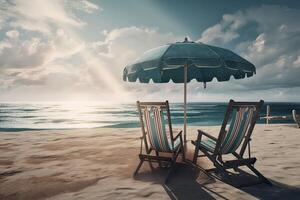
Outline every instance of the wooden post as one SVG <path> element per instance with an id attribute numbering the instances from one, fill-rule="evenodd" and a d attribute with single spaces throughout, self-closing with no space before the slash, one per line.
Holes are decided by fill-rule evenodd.
<path id="1" fill-rule="evenodd" d="M 188 65 L 187 62 L 184 66 L 184 144 L 186 149 L 186 141 L 187 143 L 186 139 L 187 131 L 186 132 L 187 124 L 187 104 L 186 106 L 187 102 L 187 85 L 188 69 Z"/>
<path id="2" fill-rule="evenodd" d="M 267 105 L 267 110 L 266 123 L 269 124 L 270 120 L 270 107 L 271 106 Z"/>

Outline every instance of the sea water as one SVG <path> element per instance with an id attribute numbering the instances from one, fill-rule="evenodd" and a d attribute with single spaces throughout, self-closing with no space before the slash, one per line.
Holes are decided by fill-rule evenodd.
<path id="1" fill-rule="evenodd" d="M 0 131 L 15 131 L 32 130 L 55 129 L 68 129 L 85 128 L 108 127 L 126 128 L 139 127 L 139 120 L 137 110 L 135 104 L 114 104 L 112 105 L 94 102 L 75 103 L 67 102 L 29 102 L 25 103 L 0 103 Z M 213 125 L 219 125 L 222 123 L 227 106 L 227 103 L 211 103 L 196 102 L 187 104 L 188 126 Z M 271 115 L 282 115 L 290 117 L 292 109 L 296 109 L 300 114 L 300 103 L 265 103 L 260 116 L 266 116 L 266 105 L 270 105 L 271 109 Z M 183 103 L 170 104 L 172 123 L 175 125 L 179 125 L 183 124 Z M 288 118 L 289 119 L 271 121 L 271 123 L 294 123 L 292 119 Z M 258 123 L 265 123 L 265 120 L 259 120 Z"/>

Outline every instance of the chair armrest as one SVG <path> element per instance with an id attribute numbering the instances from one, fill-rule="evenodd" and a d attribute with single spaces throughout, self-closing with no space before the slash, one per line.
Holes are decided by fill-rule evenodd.
<path id="1" fill-rule="evenodd" d="M 173 139 L 174 141 L 179 137 L 181 137 L 182 133 L 182 129 Z"/>
<path id="2" fill-rule="evenodd" d="M 204 135 L 209 138 L 213 140 L 218 141 L 216 140 L 218 139 L 213 136 L 199 129 L 198 130 L 198 135 Z"/>

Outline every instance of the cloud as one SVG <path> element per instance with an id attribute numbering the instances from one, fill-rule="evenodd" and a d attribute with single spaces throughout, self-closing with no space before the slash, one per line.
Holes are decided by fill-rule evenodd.
<path id="1" fill-rule="evenodd" d="M 103 31 L 104 36 L 104 40 L 92 43 L 92 47 L 97 54 L 106 62 L 108 66 L 114 66 L 112 70 L 120 77 L 124 67 L 131 62 L 137 58 L 142 55 L 142 53 L 152 48 L 165 44 L 182 40 L 183 37 L 177 36 L 170 32 L 164 33 L 158 31 L 160 30 L 153 28 L 137 27 L 133 26 L 131 27 L 127 27 L 114 29 L 110 31 Z"/>
<path id="2" fill-rule="evenodd" d="M 89 13 L 93 13 L 94 11 L 99 10 L 101 11 L 103 9 L 101 8 L 97 5 L 88 1 L 84 0 L 75 0 L 70 2 L 71 6 L 75 8 L 76 9 Z"/>
<path id="3" fill-rule="evenodd" d="M 171 32 L 161 32 L 158 28 L 140 27 L 132 26 L 103 30 L 99 38 L 104 38 L 92 42 L 80 37 L 78 28 L 89 28 L 84 21 L 77 18 L 75 9 L 89 14 L 101 9 L 98 5 L 85 1 L 65 1 L 61 0 L 45 1 L 38 1 L 32 6 L 25 5 L 24 1 L 17 0 L 12 3 L 5 1 L 5 5 L 0 7 L 6 11 L 0 13 L 0 28 L 5 27 L 3 38 L 0 42 L 0 85 L 1 99 L 42 100 L 75 100 L 98 99 L 110 101 L 134 101 L 138 99 L 150 100 L 165 99 L 172 97 L 172 101 L 181 101 L 183 90 L 182 84 L 154 84 L 128 83 L 122 81 L 122 71 L 125 65 L 136 59 L 146 50 L 168 43 L 183 40 L 183 36 L 179 36 Z M 195 82 L 190 83 L 188 87 L 189 99 L 196 101 L 202 100 L 207 101 L 223 101 L 230 98 L 234 98 L 247 100 L 259 98 L 271 98 L 283 99 L 287 96 L 300 92 L 299 72 L 300 68 L 299 35 L 300 26 L 295 19 L 299 18 L 299 10 L 276 6 L 263 6 L 252 8 L 223 16 L 219 23 L 213 25 L 203 32 L 200 41 L 223 46 L 231 46 L 233 50 L 245 57 L 257 66 L 257 75 L 250 79 L 238 80 L 222 83 L 214 81 L 208 84 L 208 90 L 203 90 L 201 83 Z"/>
<path id="4" fill-rule="evenodd" d="M 44 63 L 45 58 L 46 58 L 49 47 L 38 38 L 31 38 L 30 40 L 22 41 L 7 41 L 7 46 L 2 49 L 0 56 L 0 64 L 2 68 L 15 68 L 29 66 L 29 67 L 41 65 Z"/>
<path id="5" fill-rule="evenodd" d="M 10 28 L 14 29 L 6 32 L 5 36 L 0 43 L 0 68 L 1 74 L 0 78 L 2 99 L 5 95 L 13 94 L 17 97 L 18 95 L 22 96 L 24 93 L 20 92 L 20 88 L 37 97 L 43 96 L 42 93 L 51 99 L 55 93 L 61 91 L 66 95 L 72 93 L 89 93 L 91 94 L 112 93 L 101 99 L 108 99 L 116 93 L 122 94 L 119 82 L 115 75 L 111 74 L 109 66 L 95 55 L 86 45 L 87 42 L 77 34 L 76 28 L 86 23 L 78 20 L 74 13 L 73 1 L 68 1 L 57 0 L 44 2 L 38 1 L 33 6 L 22 1 L 17 0 L 12 2 L 6 1 L 1 1 L 0 3 L 5 5 L 6 28 Z M 83 11 L 88 12 L 98 9 L 95 4 L 90 4 L 86 1 L 80 1 Z M 76 9 L 82 9 L 77 6 Z"/>
<path id="6" fill-rule="evenodd" d="M 238 37 L 239 37 L 239 34 L 233 30 L 228 30 L 224 31 L 222 24 L 217 24 L 207 29 L 203 32 L 201 37 L 198 41 L 198 42 L 209 43 L 213 43 L 211 42 L 223 44 L 229 42 Z"/>
<path id="7" fill-rule="evenodd" d="M 5 25 L 8 17 L 6 12 L 7 8 L 8 10 L 9 4 L 6 0 L 0 0 L 0 30 L 3 29 L 3 28 Z"/>
<path id="8" fill-rule="evenodd" d="M 6 37 L 0 44 L 0 65 L 2 69 L 1 84 L 2 98 L 11 98 L 12 94 L 29 97 L 21 91 L 21 88 L 31 94 L 33 99 L 38 94 L 39 98 L 53 98 L 55 93 L 55 96 L 76 94 L 84 94 L 81 98 L 88 96 L 101 97 L 102 100 L 117 99 L 126 99 L 126 91 L 133 91 L 137 96 L 148 91 L 157 91 L 159 87 L 158 85 L 148 87 L 146 91 L 141 83 L 136 87 L 131 84 L 127 84 L 122 81 L 122 73 L 124 66 L 139 56 L 145 51 L 156 46 L 181 39 L 171 33 L 162 33 L 153 28 L 135 27 L 134 26 L 114 29 L 110 31 L 103 31 L 104 39 L 90 43 L 85 41 L 77 36 L 71 29 L 58 29 L 54 32 L 46 37 L 32 37 L 25 40 L 22 33 L 13 30 L 7 31 Z"/>
<path id="9" fill-rule="evenodd" d="M 19 0 L 15 0 L 11 1 L 1 1 L 0 4 L 2 12 L 0 16 L 0 25 L 6 23 L 11 27 L 24 29 L 24 30 L 40 32 L 46 34 L 50 34 L 54 30 L 58 28 L 66 26 L 77 27 L 81 27 L 86 24 L 77 18 L 72 11 L 71 6 L 67 6 L 69 2 L 68 1 L 60 0 L 43 1 L 41 0 L 33 0 L 28 3 L 27 1 Z M 74 1 L 74 4 L 78 4 L 77 9 L 81 8 L 86 11 L 90 12 L 96 9 L 95 5 L 87 1 Z"/>
<path id="10" fill-rule="evenodd" d="M 7 31 L 6 34 L 7 37 L 12 38 L 18 38 L 19 36 L 19 32 L 16 30 L 10 30 L 12 31 Z"/>
<path id="11" fill-rule="evenodd" d="M 74 14 L 73 7 L 69 5 L 76 1 L 65 1 L 61 0 L 45 1 L 31 1 L 30 3 L 17 0 L 12 1 L 1 1 L 0 26 L 9 30 L 5 32 L 3 39 L 0 42 L 0 89 L 2 98 L 8 97 L 13 98 L 21 98 L 25 96 L 32 99 L 39 99 L 44 97 L 49 99 L 53 98 L 55 91 L 63 93 L 69 93 L 76 88 L 80 91 L 84 90 L 82 85 L 91 88 L 91 83 L 87 80 L 86 63 L 75 57 L 85 48 L 85 41 L 73 35 L 73 28 L 83 27 L 85 23 L 78 19 Z M 86 2 L 83 2 L 89 10 L 95 10 L 96 8 Z M 32 95 L 32 97 L 26 95 L 27 93 Z M 57 97 L 62 98 L 58 93 Z M 78 63 L 73 63 L 75 59 Z"/>
<path id="12" fill-rule="evenodd" d="M 300 74 L 299 60 L 300 50 L 300 22 L 294 19 L 300 18 L 300 10 L 276 5 L 264 5 L 259 7 L 254 7 L 243 11 L 239 11 L 233 14 L 225 14 L 219 23 L 210 27 L 204 31 L 199 41 L 207 42 L 218 45 L 232 46 L 236 52 L 255 64 L 257 68 L 257 75 L 242 83 L 241 81 L 242 89 L 261 90 L 269 90 L 275 88 L 283 88 L 300 87 L 300 79 L 296 77 Z M 246 35 L 249 37 L 242 37 L 250 32 L 255 34 Z"/>
<path id="13" fill-rule="evenodd" d="M 233 15 L 229 14 L 224 14 L 220 23 L 214 25 L 208 28 L 204 31 L 202 32 L 201 37 L 198 41 L 199 42 L 214 44 L 224 44 L 232 41 L 240 36 L 239 32 L 237 30 L 242 27 L 247 23 L 247 19 L 243 16 L 243 12 L 239 11 Z"/>
<path id="14" fill-rule="evenodd" d="M 300 66 L 300 55 L 298 55 L 297 59 L 293 61 L 293 66 L 297 68 L 299 68 Z"/>
<path id="15" fill-rule="evenodd" d="M 14 30 L 6 32 L 7 38 L 0 42 L 0 66 L 6 68 L 16 68 L 25 67 L 29 68 L 43 65 L 58 59 L 64 59 L 69 57 L 79 52 L 83 48 L 84 44 L 82 41 L 75 40 L 62 30 L 62 29 L 58 29 L 54 35 L 46 41 L 43 41 L 43 39 L 38 37 L 33 37 L 29 39 L 23 40 L 19 38 L 19 32 Z"/>

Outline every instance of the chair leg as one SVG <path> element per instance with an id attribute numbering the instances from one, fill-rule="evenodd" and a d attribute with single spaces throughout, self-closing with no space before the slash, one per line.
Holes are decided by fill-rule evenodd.
<path id="1" fill-rule="evenodd" d="M 182 156 L 182 161 L 185 162 L 185 152 L 186 148 L 185 150 L 184 146 L 182 138 L 182 135 L 180 138 L 181 147 L 179 148 L 181 148 Z"/>
<path id="2" fill-rule="evenodd" d="M 153 167 L 151 159 L 149 159 L 149 163 L 148 161 L 150 169 L 153 171 L 154 169 L 154 167 Z"/>
<path id="3" fill-rule="evenodd" d="M 182 150 L 182 161 L 185 162 L 186 161 L 185 154 L 185 150 L 183 146 L 180 148 L 182 148 L 181 152 Z"/>
<path id="4" fill-rule="evenodd" d="M 198 155 L 199 151 L 199 147 L 197 143 L 195 146 L 194 156 L 193 159 L 193 163 L 196 164 L 197 164 Z"/>
<path id="5" fill-rule="evenodd" d="M 159 167 L 162 168 L 162 165 L 160 161 L 158 161 Z M 157 158 L 159 155 L 158 151 L 155 151 Z"/>
<path id="6" fill-rule="evenodd" d="M 140 162 L 137 167 L 134 173 L 134 176 L 137 174 L 144 161 L 145 160 L 140 158 Z"/>
<path id="7" fill-rule="evenodd" d="M 264 182 L 270 185 L 272 185 L 272 183 L 264 176 L 255 168 L 253 167 L 255 166 L 249 165 L 246 166 L 260 178 L 258 179 L 260 179 Z"/>

